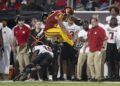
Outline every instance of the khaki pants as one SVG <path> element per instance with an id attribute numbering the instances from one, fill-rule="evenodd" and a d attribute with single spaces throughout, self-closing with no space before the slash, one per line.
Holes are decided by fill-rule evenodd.
<path id="1" fill-rule="evenodd" d="M 88 57 L 87 61 L 88 67 L 90 68 L 90 72 L 93 79 L 94 78 L 98 80 L 101 80 L 101 67 L 102 53 L 99 51 L 94 52 L 92 53 L 91 51 L 88 55 Z"/>
<path id="2" fill-rule="evenodd" d="M 100 53 L 102 53 L 101 66 L 101 77 L 104 78 L 104 74 L 105 76 L 104 71 L 104 67 L 106 56 L 106 50 L 105 50 Z M 107 70 L 106 68 L 105 70 Z"/>
<path id="3" fill-rule="evenodd" d="M 17 57 L 19 65 L 20 72 L 22 72 L 25 66 L 29 64 L 30 62 L 29 55 L 27 50 L 27 46 L 22 47 L 24 48 L 18 47 L 16 48 L 18 48 L 17 51 Z"/>
<path id="4" fill-rule="evenodd" d="M 81 53 L 80 53 L 78 58 L 77 67 L 77 78 L 81 80 L 82 78 L 81 79 L 82 75 L 82 72 L 83 66 L 86 60 L 87 60 L 88 54 L 89 53 L 83 53 L 85 54 Z M 87 65 L 87 75 L 89 79 L 90 77 L 90 71 Z"/>

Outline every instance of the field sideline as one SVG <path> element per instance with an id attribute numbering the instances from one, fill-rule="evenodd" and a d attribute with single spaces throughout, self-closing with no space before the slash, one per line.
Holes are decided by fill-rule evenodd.
<path id="1" fill-rule="evenodd" d="M 60 82 L 62 81 L 58 82 L 42 82 L 36 81 L 32 82 L 34 81 L 30 82 L 31 81 L 27 82 L 20 82 L 6 81 L 0 81 L 0 86 L 24 86 L 22 85 L 27 86 L 120 86 L 120 82 Z"/>

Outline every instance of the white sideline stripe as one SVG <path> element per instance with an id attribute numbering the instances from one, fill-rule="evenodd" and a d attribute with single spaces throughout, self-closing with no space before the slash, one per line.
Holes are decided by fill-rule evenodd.
<path id="1" fill-rule="evenodd" d="M 85 84 L 90 83 L 96 83 L 100 84 L 98 83 L 105 84 L 120 84 L 120 82 L 108 82 L 110 81 L 106 82 L 86 82 L 88 81 L 84 82 L 86 81 L 81 82 L 80 80 L 80 82 L 78 81 L 74 82 L 76 81 L 71 82 L 73 81 L 15 81 L 15 82 L 11 80 L 7 81 L 0 81 L 0 83 L 64 83 L 65 84 L 74 83 L 78 84 L 76 83 L 87 83 Z"/>

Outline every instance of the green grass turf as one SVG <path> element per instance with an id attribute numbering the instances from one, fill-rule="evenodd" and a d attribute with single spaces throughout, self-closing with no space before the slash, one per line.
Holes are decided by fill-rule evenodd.
<path id="1" fill-rule="evenodd" d="M 63 82 L 64 83 L 60 82 L 62 83 L 57 82 L 59 83 L 45 82 L 14 82 L 16 83 L 12 82 L 14 83 L 4 82 L 5 83 L 1 82 L 0 81 L 0 86 L 120 86 L 120 83 L 98 83 L 100 82 L 94 83 L 86 83 L 88 82 L 84 83 L 73 83 L 71 82 L 69 83 Z"/>

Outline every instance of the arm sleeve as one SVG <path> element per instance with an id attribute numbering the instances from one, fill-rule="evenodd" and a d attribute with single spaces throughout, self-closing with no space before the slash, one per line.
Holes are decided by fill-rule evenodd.
<path id="1" fill-rule="evenodd" d="M 105 41 L 106 37 L 106 35 L 105 30 L 101 28 L 100 35 L 100 39 L 101 37 L 102 41 Z"/>

